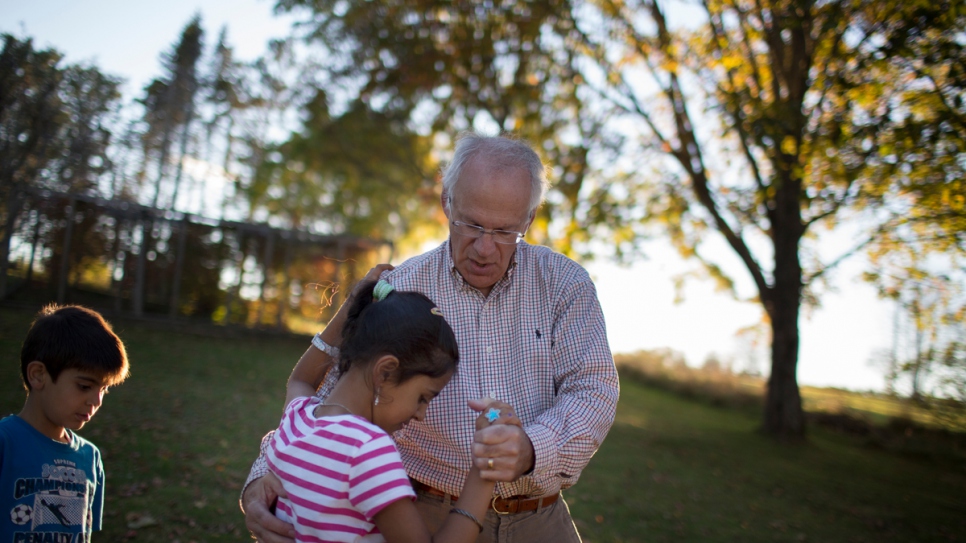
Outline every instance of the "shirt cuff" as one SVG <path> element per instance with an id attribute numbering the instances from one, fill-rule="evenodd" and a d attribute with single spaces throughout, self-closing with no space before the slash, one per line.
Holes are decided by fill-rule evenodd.
<path id="1" fill-rule="evenodd" d="M 266 449 L 275 431 L 271 431 L 263 437 L 260 447 L 259 455 L 253 464 L 250 473 L 243 486 L 239 498 L 239 505 L 243 514 L 245 512 L 243 498 L 247 487 L 254 481 L 266 475 L 269 471 L 267 459 L 265 453 Z"/>
<path id="2" fill-rule="evenodd" d="M 534 452 L 534 466 L 531 475 L 534 480 L 541 480 L 548 476 L 555 478 L 558 471 L 559 462 L 556 445 L 555 434 L 548 427 L 541 425 L 526 426 L 525 430 L 533 446 Z"/>

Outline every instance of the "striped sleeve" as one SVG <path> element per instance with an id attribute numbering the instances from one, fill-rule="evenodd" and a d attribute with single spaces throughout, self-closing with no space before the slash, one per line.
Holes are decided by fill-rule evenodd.
<path id="1" fill-rule="evenodd" d="M 389 435 L 383 433 L 361 446 L 349 469 L 349 499 L 353 506 L 371 520 L 381 510 L 395 501 L 405 498 L 415 499 L 415 495 L 398 452 Z"/>

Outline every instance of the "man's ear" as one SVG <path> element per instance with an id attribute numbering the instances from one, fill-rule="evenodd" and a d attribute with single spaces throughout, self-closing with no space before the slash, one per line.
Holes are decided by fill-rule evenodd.
<path id="1" fill-rule="evenodd" d="M 445 215 L 447 219 L 451 220 L 450 213 L 449 199 L 449 195 L 446 189 L 444 188 L 441 193 L 440 202 Z"/>
<path id="2" fill-rule="evenodd" d="M 27 364 L 26 373 L 31 390 L 42 390 L 49 379 L 49 375 L 43 362 L 37 361 L 32 361 Z"/>
<path id="3" fill-rule="evenodd" d="M 386 354 L 380 357 L 373 365 L 373 382 L 377 388 L 387 382 L 393 382 L 392 377 L 399 371 L 399 361 L 395 356 Z"/>
<path id="4" fill-rule="evenodd" d="M 534 222 L 537 211 L 538 210 L 534 210 L 534 211 L 530 213 L 529 218 L 526 225 L 524 229 L 525 232 L 529 230 L 533 223 Z"/>

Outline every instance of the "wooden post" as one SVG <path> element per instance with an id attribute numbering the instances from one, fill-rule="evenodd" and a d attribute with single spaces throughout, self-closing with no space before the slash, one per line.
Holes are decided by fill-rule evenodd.
<path id="1" fill-rule="evenodd" d="M 237 231 L 239 243 L 240 256 L 237 262 L 238 279 L 236 285 L 228 287 L 226 294 L 225 309 L 225 319 L 224 324 L 230 324 L 231 309 L 234 301 L 234 297 L 238 295 L 243 280 L 244 268 L 244 261 L 247 255 L 245 244 L 245 237 L 244 232 L 240 227 Z"/>
<path id="2" fill-rule="evenodd" d="M 264 312 L 265 298 L 265 290 L 269 283 L 269 277 L 272 267 L 272 261 L 274 250 L 274 230 L 269 229 L 266 235 L 262 266 L 263 278 L 260 288 L 258 309 L 256 313 L 255 326 L 261 326 Z"/>
<path id="3" fill-rule="evenodd" d="M 150 245 L 149 241 L 153 227 L 153 219 L 149 216 L 138 221 L 141 228 L 141 236 L 135 275 L 135 283 L 132 294 L 132 308 L 134 315 L 139 317 L 143 315 L 144 307 L 145 274 L 146 262 L 146 254 Z"/>
<path id="4" fill-rule="evenodd" d="M 112 249 L 111 290 L 113 297 L 113 304 L 115 313 L 120 314 L 122 307 L 122 281 L 125 271 L 119 260 L 119 254 L 122 247 L 122 243 L 121 234 L 123 229 L 122 224 L 124 218 L 122 214 L 115 215 L 114 234 L 114 243 Z M 121 279 L 118 278 L 118 271 L 119 265 L 121 270 Z"/>
<path id="5" fill-rule="evenodd" d="M 287 313 L 289 303 L 290 281 L 291 283 L 290 269 L 293 250 L 293 246 L 296 242 L 294 234 L 292 234 L 285 245 L 285 249 L 283 261 L 283 272 L 284 282 L 283 287 L 279 290 L 278 307 L 276 319 L 276 325 L 277 329 L 282 330 L 285 325 L 285 316 Z"/>
<path id="6" fill-rule="evenodd" d="M 177 317 L 181 283 L 182 279 L 186 245 L 186 235 L 189 224 L 188 216 L 186 213 L 180 222 L 179 230 L 174 275 L 172 281 L 172 288 L 169 309 L 169 318 L 173 319 Z"/>
<path id="7" fill-rule="evenodd" d="M 65 303 L 67 285 L 69 270 L 69 259 L 71 248 L 72 236 L 76 207 L 76 200 L 72 198 L 68 202 L 65 234 L 58 284 L 57 297 L 56 299 L 59 304 Z"/>

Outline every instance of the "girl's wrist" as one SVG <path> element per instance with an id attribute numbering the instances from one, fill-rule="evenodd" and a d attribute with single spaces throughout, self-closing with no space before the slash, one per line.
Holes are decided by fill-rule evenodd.
<path id="1" fill-rule="evenodd" d="M 316 334 L 313 338 L 311 344 L 317 349 L 334 359 L 339 357 L 340 351 L 339 347 L 327 341 L 323 331 Z"/>

